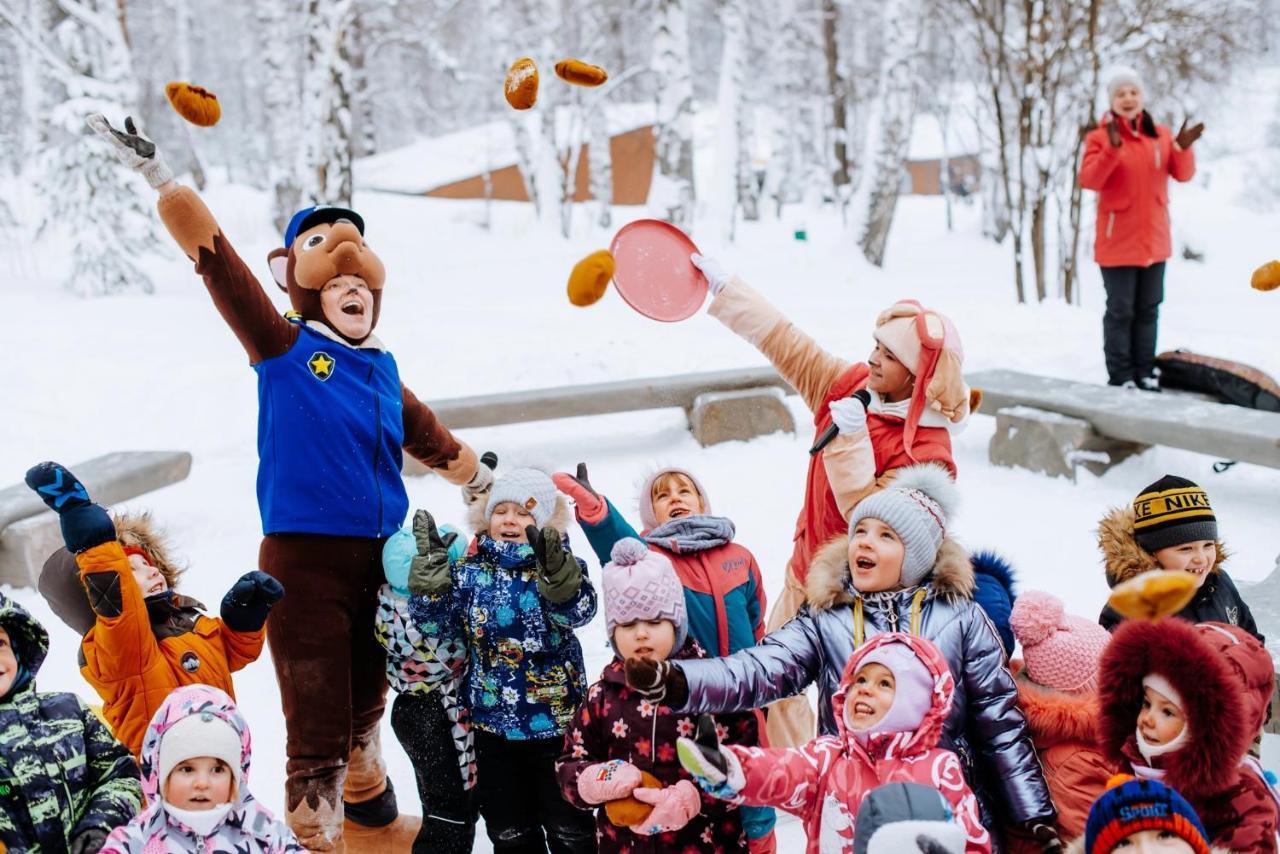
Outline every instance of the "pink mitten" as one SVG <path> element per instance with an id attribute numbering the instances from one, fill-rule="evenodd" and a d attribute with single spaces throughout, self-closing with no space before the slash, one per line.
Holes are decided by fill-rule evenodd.
<path id="1" fill-rule="evenodd" d="M 700 813 L 701 800 L 697 787 L 689 780 L 681 780 L 675 784 L 661 789 L 640 787 L 631 792 L 633 797 L 642 802 L 652 804 L 654 809 L 643 823 L 633 826 L 631 830 L 643 835 L 650 835 L 682 829 L 694 817 Z"/>
<path id="2" fill-rule="evenodd" d="M 641 773 L 638 768 L 622 760 L 613 760 L 588 766 L 579 774 L 577 782 L 579 794 L 586 803 L 594 805 L 625 797 L 631 794 L 641 782 Z"/>
<path id="3" fill-rule="evenodd" d="M 558 490 L 575 501 L 577 518 L 582 522 L 590 524 L 599 524 L 607 515 L 607 503 L 594 489 L 589 481 L 586 464 L 580 462 L 577 466 L 576 476 L 563 472 L 553 473 L 552 478 Z"/>

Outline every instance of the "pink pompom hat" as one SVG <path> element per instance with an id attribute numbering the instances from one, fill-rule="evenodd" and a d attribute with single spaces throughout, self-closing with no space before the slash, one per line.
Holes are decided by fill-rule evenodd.
<path id="1" fill-rule="evenodd" d="M 1100 657 L 1110 640 L 1110 634 L 1097 623 L 1078 616 L 1066 614 L 1061 600 L 1045 592 L 1027 591 L 1017 597 L 1010 616 L 1010 625 L 1023 650 L 1027 676 L 1034 682 L 1051 689 L 1069 693 L 1081 693 L 1096 690 Z"/>

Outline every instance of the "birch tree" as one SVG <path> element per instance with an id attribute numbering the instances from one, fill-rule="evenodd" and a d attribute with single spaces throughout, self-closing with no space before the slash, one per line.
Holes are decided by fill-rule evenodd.
<path id="1" fill-rule="evenodd" d="M 352 128 L 351 107 L 352 77 L 348 31 L 356 11 L 355 0 L 306 0 L 306 45 L 303 84 L 302 119 L 303 149 L 302 196 L 312 203 L 350 205 L 352 196 Z"/>
<path id="2" fill-rule="evenodd" d="M 656 166 L 650 201 L 660 207 L 669 221 L 686 230 L 692 227 L 696 203 L 693 151 L 693 118 L 694 110 L 686 0 L 657 0 L 652 62 L 657 78 L 657 119 L 655 148 Z"/>
<path id="3" fill-rule="evenodd" d="M 917 66 L 922 30 L 923 10 L 921 0 L 889 0 L 884 7 L 884 55 L 882 66 L 879 107 L 871 142 L 874 147 L 867 191 L 867 208 L 859 243 L 868 261 L 877 266 L 883 266 L 886 247 L 902 183 L 915 115 L 917 94 Z"/>
<path id="4" fill-rule="evenodd" d="M 48 136 L 40 145 L 36 163 L 36 189 L 48 202 L 37 234 L 64 239 L 72 269 L 63 284 L 74 293 L 87 296 L 152 291 L 154 285 L 135 260 L 159 246 L 159 236 L 148 204 L 152 194 L 135 174 L 120 167 L 113 154 L 88 131 L 84 123 L 86 114 L 100 111 L 119 122 L 136 107 L 137 89 L 119 6 L 115 0 L 59 0 L 59 15 L 50 16 L 47 29 L 37 31 L 23 14 L 29 5 L 21 0 L 0 0 L 0 22 L 8 25 L 40 61 L 41 69 L 55 93 L 50 99 Z"/>

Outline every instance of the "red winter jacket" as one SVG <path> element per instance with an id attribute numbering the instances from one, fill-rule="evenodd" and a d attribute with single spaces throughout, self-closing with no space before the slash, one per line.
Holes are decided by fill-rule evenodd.
<path id="1" fill-rule="evenodd" d="M 1129 620 L 1117 627 L 1099 665 L 1100 750 L 1117 769 L 1144 778 L 1159 774 L 1165 784 L 1179 791 L 1196 810 L 1213 845 L 1235 852 L 1276 853 L 1279 813 L 1276 798 L 1246 752 L 1263 721 L 1274 678 L 1272 661 L 1265 647 L 1245 630 L 1222 623 L 1192 624 L 1172 616 L 1155 623 Z M 1189 738 L 1178 750 L 1147 761 L 1137 748 L 1135 730 L 1143 695 L 1142 679 L 1153 672 L 1167 679 L 1180 696 Z"/>
<path id="2" fill-rule="evenodd" d="M 1130 266 L 1145 267 L 1165 260 L 1172 254 L 1168 208 L 1168 177 L 1184 183 L 1195 174 L 1195 158 L 1192 149 L 1178 150 L 1168 127 L 1154 124 L 1144 111 L 1137 130 L 1124 120 L 1120 120 L 1122 144 L 1118 148 L 1110 144 L 1106 127 L 1114 115 L 1107 111 L 1098 126 L 1087 135 L 1078 179 L 1082 188 L 1098 192 L 1094 259 L 1103 267 Z M 1155 128 L 1154 138 L 1143 131 L 1142 125 Z"/>

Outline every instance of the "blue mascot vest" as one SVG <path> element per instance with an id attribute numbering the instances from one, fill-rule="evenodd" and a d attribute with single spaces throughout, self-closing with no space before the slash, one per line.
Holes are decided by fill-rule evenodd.
<path id="1" fill-rule="evenodd" d="M 377 538 L 391 535 L 402 525 L 409 504 L 400 472 L 404 437 L 401 386 L 394 358 L 386 351 L 347 347 L 300 324 L 298 338 L 288 352 L 252 366 L 258 375 L 259 404 L 257 493 L 264 533 L 304 533 Z"/>

